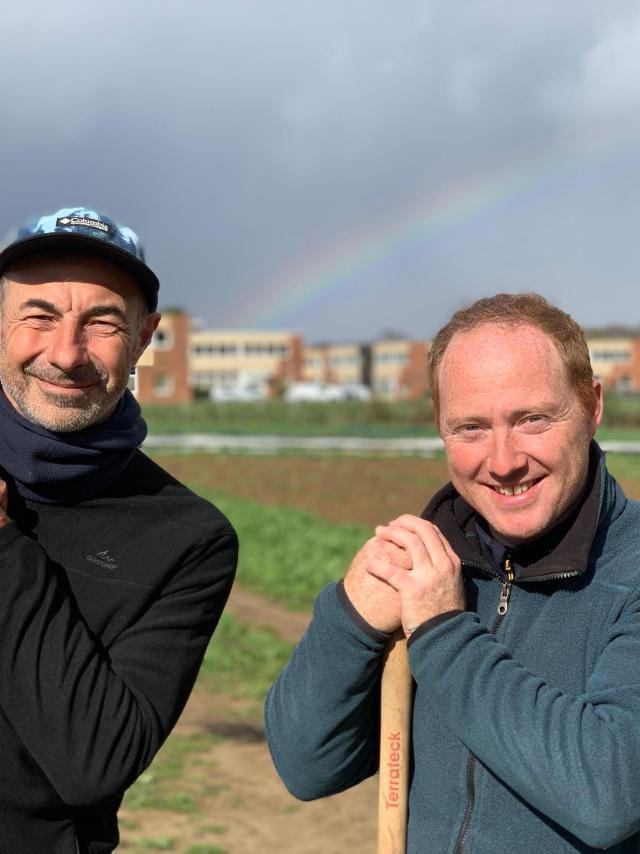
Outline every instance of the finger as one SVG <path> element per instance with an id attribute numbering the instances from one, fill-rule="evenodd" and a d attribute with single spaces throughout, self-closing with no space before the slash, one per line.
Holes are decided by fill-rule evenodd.
<path id="1" fill-rule="evenodd" d="M 388 526 L 398 526 L 410 529 L 417 524 L 425 522 L 426 520 L 412 514 L 402 514 L 389 522 Z"/>
<path id="2" fill-rule="evenodd" d="M 439 529 L 429 521 L 411 515 L 406 514 L 391 522 L 389 527 L 411 531 L 422 540 L 433 564 L 445 561 L 457 563 L 458 559 Z"/>
<path id="3" fill-rule="evenodd" d="M 450 564 L 459 565 L 459 559 L 445 538 L 441 533 L 438 528 L 429 522 L 425 522 L 421 532 L 427 547 L 434 563 L 445 565 Z"/>
<path id="4" fill-rule="evenodd" d="M 388 584 L 399 593 L 411 582 L 410 573 L 405 569 L 400 568 L 383 560 L 377 559 L 371 559 L 366 566 L 366 571 L 371 575 Z"/>
<path id="5" fill-rule="evenodd" d="M 460 563 L 460 558 L 454 550 L 447 539 L 437 526 L 434 526 L 434 530 L 437 532 L 444 547 L 451 561 L 455 563 Z"/>
<path id="6" fill-rule="evenodd" d="M 424 543 L 421 538 L 412 532 L 401 527 L 383 526 L 376 527 L 376 535 L 383 539 L 387 540 L 406 550 L 412 562 L 413 567 L 419 564 L 431 564 L 431 557 Z"/>
<path id="7" fill-rule="evenodd" d="M 379 556 L 399 565 L 406 569 L 412 569 L 412 562 L 411 558 L 405 549 L 390 541 L 377 537 L 371 541 L 376 546 L 370 550 L 372 558 Z"/>

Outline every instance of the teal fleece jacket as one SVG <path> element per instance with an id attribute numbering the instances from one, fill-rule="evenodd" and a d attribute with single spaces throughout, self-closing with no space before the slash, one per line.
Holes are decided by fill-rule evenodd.
<path id="1" fill-rule="evenodd" d="M 452 536 L 452 519 L 458 527 L 457 551 L 462 551 L 469 608 L 421 626 L 409 644 L 409 660 L 415 684 L 408 854 L 496 854 L 553 854 L 605 850 L 619 854 L 640 851 L 640 504 L 627 499 L 600 459 L 594 490 L 593 519 L 585 539 L 583 518 L 572 525 L 573 547 L 567 551 L 565 538 L 534 562 L 512 586 L 506 615 L 496 617 L 502 581 L 485 560 L 452 487 L 442 492 L 426 512 Z M 266 706 L 267 735 L 274 762 L 288 789 L 305 801 L 342 791 L 377 771 L 379 758 L 379 678 L 386 637 L 358 619 L 340 585 L 329 585 L 319 594 L 310 627 L 268 695 Z"/>

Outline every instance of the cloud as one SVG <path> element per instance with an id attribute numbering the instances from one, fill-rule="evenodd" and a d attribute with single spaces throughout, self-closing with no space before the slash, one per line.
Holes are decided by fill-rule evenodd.
<path id="1" fill-rule="evenodd" d="M 579 136 L 589 127 L 599 136 L 614 138 L 621 133 L 640 133 L 640 12 L 636 6 L 624 9 L 591 33 L 591 42 L 578 54 L 573 56 L 573 64 L 566 74 L 553 82 L 542 95 L 541 103 L 563 123 L 567 131 Z"/>
<path id="2" fill-rule="evenodd" d="M 382 257 L 378 264 L 347 277 L 331 298 L 280 316 L 275 322 L 294 324 L 328 338 L 337 322 L 359 335 L 386 325 L 386 292 L 398 296 L 398 325 L 423 328 L 414 306 L 438 316 L 477 287 L 564 280 L 605 276 L 614 253 L 628 259 L 618 278 L 628 283 L 636 259 L 621 241 L 620 186 L 626 186 L 625 216 L 631 218 L 639 199 L 615 174 L 621 162 L 615 151 L 606 163 L 583 152 L 594 137 L 604 151 L 637 133 L 640 18 L 635 2 L 589 0 L 516 4 L 503 0 L 400 0 L 392 5 L 384 0 L 214 0 L 158 0 L 145 4 L 113 0 L 107 8 L 63 0 L 54 4 L 38 0 L 27 7 L 9 5 L 3 14 L 3 60 L 11 84 L 1 89 L 3 188 L 0 233 L 31 213 L 83 202 L 106 210 L 134 227 L 144 238 L 150 262 L 159 270 L 167 303 L 180 302 L 212 323 L 241 325 L 249 307 L 267 291 L 274 293 L 339 248 L 394 225 L 406 212 L 514 173 L 541 173 L 510 200 L 484 208 L 445 231 Z M 546 164 L 567 163 L 553 173 Z M 638 164 L 625 160 L 626 173 Z M 432 283 L 426 300 L 423 282 Z"/>

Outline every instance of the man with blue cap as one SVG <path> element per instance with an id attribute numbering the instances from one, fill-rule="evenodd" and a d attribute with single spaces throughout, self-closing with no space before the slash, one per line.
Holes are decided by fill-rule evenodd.
<path id="1" fill-rule="evenodd" d="M 99 212 L 69 207 L 25 225 L 0 252 L 0 646 L 2 653 L 0 672 L 0 851 L 12 854 L 110 852 L 118 845 L 117 810 L 125 790 L 150 762 L 181 713 L 230 589 L 237 561 L 237 539 L 231 526 L 220 512 L 180 484 L 138 450 L 147 430 L 138 405 L 127 388 L 130 372 L 149 343 L 160 317 L 157 311 L 158 278 L 146 264 L 137 234 Z"/>

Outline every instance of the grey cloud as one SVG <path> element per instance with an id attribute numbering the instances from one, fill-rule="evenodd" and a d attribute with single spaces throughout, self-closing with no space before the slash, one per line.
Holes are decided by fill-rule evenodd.
<path id="1" fill-rule="evenodd" d="M 105 8 L 62 1 L 5 10 L 3 58 L 13 81 L 0 95 L 4 125 L 0 146 L 4 178 L 0 232 L 31 213 L 85 201 L 106 209 L 141 232 L 162 281 L 165 303 L 179 302 L 212 323 L 240 325 L 267 289 L 287 300 L 286 282 L 303 289 L 309 269 L 349 244 L 362 254 L 369 235 L 389 234 L 404 216 L 459 193 L 472 208 L 473 187 L 497 185 L 511 172 L 534 176 L 445 227 L 390 249 L 372 264 L 356 263 L 337 287 L 297 308 L 274 315 L 274 323 L 299 327 L 313 337 L 364 337 L 389 324 L 389 301 L 393 296 L 393 325 L 417 334 L 431 330 L 459 303 L 488 289 L 537 287 L 558 299 L 578 293 L 585 323 L 604 316 L 598 293 L 608 281 L 610 313 L 632 304 L 637 256 L 627 223 L 637 217 L 638 192 L 629 177 L 640 164 L 620 143 L 637 137 L 639 21 L 635 2 L 579 2 L 520 4 L 499 0 L 454 3 L 368 0 L 317 3 L 304 0 L 127 3 L 117 0 Z"/>

